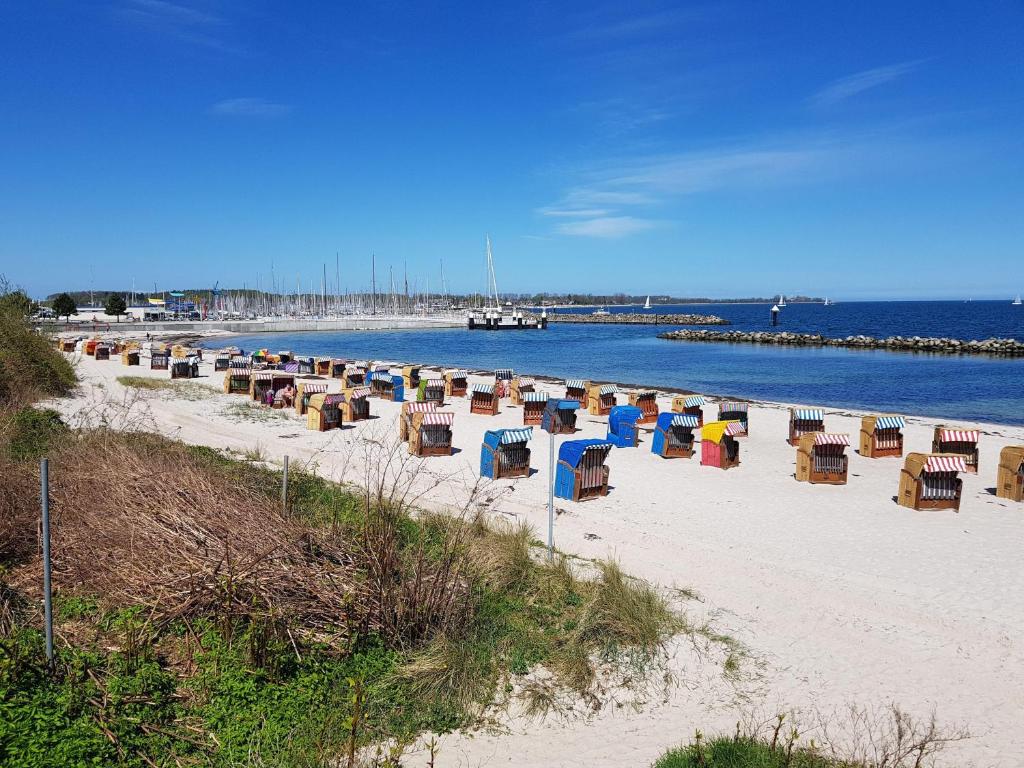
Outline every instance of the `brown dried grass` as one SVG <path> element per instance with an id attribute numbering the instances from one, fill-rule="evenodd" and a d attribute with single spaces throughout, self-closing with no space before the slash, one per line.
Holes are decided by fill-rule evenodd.
<path id="1" fill-rule="evenodd" d="M 267 626 L 341 649 L 356 636 L 374 633 L 396 646 L 414 646 L 460 624 L 470 607 L 463 546 L 458 537 L 443 540 L 439 548 L 408 541 L 407 510 L 388 496 L 366 493 L 365 520 L 358 530 L 311 526 L 283 514 L 275 488 L 254 486 L 254 476 L 204 459 L 184 445 L 147 434 L 89 430 L 68 442 L 51 457 L 52 546 L 55 583 L 63 590 L 97 596 L 109 607 L 141 606 L 157 628 L 175 620 L 213 619 L 227 632 L 243 623 Z M 38 468 L 31 463 L 7 466 L 12 494 L 4 494 L 2 514 L 13 523 L 0 531 L 1 558 L 26 560 L 14 580 L 29 593 L 37 592 L 39 567 L 35 522 L 38 515 Z"/>

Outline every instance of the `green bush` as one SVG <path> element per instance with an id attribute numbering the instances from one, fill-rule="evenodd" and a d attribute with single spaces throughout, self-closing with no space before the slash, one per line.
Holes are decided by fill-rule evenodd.
<path id="1" fill-rule="evenodd" d="M 74 387 L 76 380 L 74 369 L 49 337 L 36 332 L 24 318 L 7 313 L 0 313 L 0 406 L 14 404 L 28 404 L 42 397 L 60 396 L 66 394 Z"/>
<path id="2" fill-rule="evenodd" d="M 747 738 L 718 738 L 706 742 L 699 740 L 689 746 L 669 751 L 655 763 L 655 768 L 856 768 L 853 764 L 835 761 L 804 749 L 795 748 L 790 751 L 779 747 L 772 748 L 769 743 Z"/>
<path id="3" fill-rule="evenodd" d="M 20 410 L 15 413 L 9 435 L 8 450 L 12 458 L 16 460 L 38 459 L 48 452 L 55 441 L 66 435 L 69 431 L 58 413 L 50 409 L 37 409 L 29 407 Z"/>

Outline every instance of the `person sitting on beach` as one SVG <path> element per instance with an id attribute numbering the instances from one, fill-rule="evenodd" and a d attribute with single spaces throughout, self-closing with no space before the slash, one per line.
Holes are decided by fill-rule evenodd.
<path id="1" fill-rule="evenodd" d="M 284 402 L 285 407 L 290 408 L 294 405 L 294 400 L 296 393 L 295 388 L 289 383 L 284 389 L 279 391 L 278 394 Z"/>
<path id="2" fill-rule="evenodd" d="M 269 406 L 273 406 L 275 401 L 275 393 L 273 389 L 268 389 L 264 396 L 264 403 Z"/>

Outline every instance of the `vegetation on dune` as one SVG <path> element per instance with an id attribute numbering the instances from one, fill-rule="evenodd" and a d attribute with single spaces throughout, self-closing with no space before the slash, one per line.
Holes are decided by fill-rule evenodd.
<path id="1" fill-rule="evenodd" d="M 416 514 L 402 488 L 369 491 L 339 486 L 293 467 L 286 510 L 281 503 L 279 471 L 142 433 L 57 430 L 49 440 L 58 649 L 57 670 L 49 671 L 43 657 L 38 606 L 40 575 L 37 553 L 38 465 L 1 451 L 0 468 L 10 484 L 0 534 L 5 629 L 0 644 L 0 763 L 21 766 L 85 764 L 346 765 L 349 755 L 381 745 L 376 765 L 396 765 L 402 747 L 424 731 L 442 732 L 472 724 L 487 705 L 511 695 L 516 678 L 542 666 L 551 671 L 550 687 L 600 699 L 604 667 L 641 679 L 657 665 L 664 642 L 682 625 L 654 591 L 608 564 L 580 576 L 565 559 L 538 559 L 529 528 L 494 528 L 470 513 L 453 516 Z M 523 689 L 537 712 L 556 703 L 553 696 Z"/>
<path id="2" fill-rule="evenodd" d="M 770 721 L 737 726 L 733 736 L 719 736 L 707 739 L 698 731 L 688 745 L 667 751 L 652 768 L 924 768 L 934 765 L 936 756 L 949 744 L 969 738 L 965 730 L 941 731 L 934 718 L 922 722 L 893 705 L 879 711 L 852 706 L 836 718 L 817 718 L 816 724 L 806 730 L 791 716 L 779 715 Z"/>
<path id="3" fill-rule="evenodd" d="M 24 293 L 14 289 L 0 276 L 0 407 L 11 408 L 30 404 L 39 398 L 64 395 L 75 385 L 76 379 L 72 366 L 56 348 L 52 339 L 36 332 L 25 319 Z"/>

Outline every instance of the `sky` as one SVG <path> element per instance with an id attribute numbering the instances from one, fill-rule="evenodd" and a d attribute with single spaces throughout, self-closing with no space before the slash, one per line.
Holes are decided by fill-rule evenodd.
<path id="1" fill-rule="evenodd" d="M 408 273 L 410 288 L 441 290 L 464 292 L 484 289 L 486 235 L 492 239 L 499 290 L 506 292 L 585 292 L 726 297 L 807 294 L 843 299 L 1009 298 L 1024 288 L 1024 2 L 763 2 L 271 3 L 260 0 L 17 0 L 6 5 L 0 32 L 0 274 L 38 296 L 61 290 L 270 286 L 319 290 L 324 263 L 333 289 L 336 258 L 344 291 L 369 288 L 373 253 L 379 284 Z"/>

